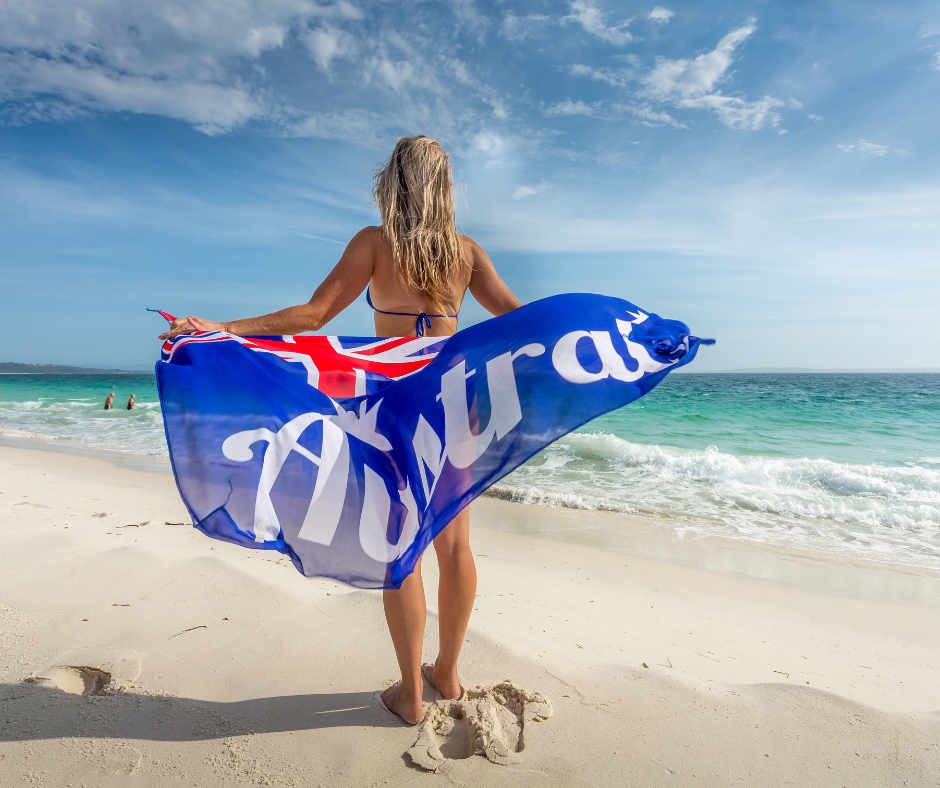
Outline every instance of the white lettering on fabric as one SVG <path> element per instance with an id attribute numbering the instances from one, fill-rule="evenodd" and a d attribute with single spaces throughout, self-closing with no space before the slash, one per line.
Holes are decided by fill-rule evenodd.
<path id="1" fill-rule="evenodd" d="M 254 530 L 256 542 L 276 539 L 281 529 L 271 498 L 271 491 L 291 452 L 296 452 L 318 466 L 313 492 L 298 538 L 324 545 L 331 544 L 343 512 L 350 469 L 348 433 L 379 450 L 390 451 L 392 443 L 376 429 L 380 400 L 370 409 L 361 401 L 358 414 L 335 403 L 337 414 L 306 413 L 290 421 L 275 432 L 265 428 L 242 431 L 227 438 L 221 447 L 226 458 L 240 463 L 253 459 L 252 444 L 266 440 L 255 505 Z M 485 427 L 472 430 L 466 382 L 477 370 L 467 371 L 465 361 L 461 361 L 441 376 L 439 399 L 444 407 L 444 441 L 420 413 L 412 442 L 427 508 L 447 460 L 458 470 L 472 466 L 494 441 L 502 439 L 522 421 L 522 412 L 513 364 L 518 358 L 540 356 L 547 350 L 543 344 L 532 343 L 488 360 L 485 365 L 491 414 Z M 387 537 L 392 497 L 382 475 L 364 463 L 363 496 L 359 525 L 359 539 L 365 553 L 377 562 L 392 563 L 413 544 L 420 528 L 419 511 L 410 482 L 397 495 L 407 511 L 399 539 L 393 544 Z M 560 375 L 571 382 L 589 382 L 611 376 L 623 380 L 640 378 L 644 372 L 631 373 L 614 349 L 609 333 L 578 331 L 563 336 L 556 345 L 551 358 Z M 578 362 L 574 349 L 581 338 L 590 336 L 604 364 L 600 373 L 588 373 Z M 314 423 L 322 424 L 323 438 L 319 456 L 297 443 L 306 429 Z M 640 364 L 641 371 L 654 363 L 657 369 L 664 367 L 647 357 Z M 634 348 L 645 349 L 625 339 L 631 352 L 642 358 Z M 633 324 L 618 322 L 628 334 Z"/>
<path id="2" fill-rule="evenodd" d="M 402 555 L 411 545 L 418 534 L 419 526 L 417 507 L 408 483 L 404 491 L 400 491 L 400 497 L 407 511 L 404 525 L 398 541 L 394 543 L 388 542 L 387 535 L 391 501 L 384 479 L 368 465 L 364 465 L 364 495 L 359 527 L 359 536 L 361 545 L 365 553 L 371 558 L 382 563 L 390 563 Z"/>
<path id="3" fill-rule="evenodd" d="M 379 400 L 372 407 L 367 409 L 367 400 L 359 402 L 359 415 L 352 409 L 347 411 L 337 401 L 330 399 L 337 412 L 336 416 L 329 417 L 331 421 L 341 427 L 345 432 L 382 451 L 390 451 L 393 447 L 386 437 L 377 431 L 377 416 L 383 400 Z"/>
<path id="4" fill-rule="evenodd" d="M 643 345 L 633 342 L 628 338 L 633 326 L 643 322 L 649 316 L 641 312 L 630 321 L 616 320 L 618 329 L 626 344 L 630 357 L 638 363 L 635 372 L 628 369 L 623 358 L 615 349 L 609 331 L 576 331 L 566 334 L 559 339 L 552 352 L 552 361 L 557 372 L 567 381 L 578 384 L 587 384 L 611 377 L 622 382 L 634 382 L 646 374 L 659 371 L 673 365 L 675 361 L 664 363 L 654 360 Z M 601 369 L 593 373 L 584 368 L 577 357 L 577 344 L 583 339 L 591 339 L 601 363 Z"/>
<path id="5" fill-rule="evenodd" d="M 276 539 L 281 527 L 269 494 L 280 472 L 292 451 L 297 452 L 319 467 L 309 507 L 299 533 L 299 538 L 325 545 L 330 544 L 337 528 L 344 504 L 349 464 L 349 452 L 346 434 L 340 427 L 330 421 L 330 417 L 319 413 L 306 413 L 288 422 L 276 432 L 263 428 L 236 433 L 223 442 L 222 450 L 225 457 L 236 462 L 246 462 L 253 458 L 251 446 L 258 441 L 267 441 L 268 445 L 264 453 L 256 497 L 254 524 L 255 542 L 261 542 Z M 319 457 L 297 443 L 309 425 L 320 422 L 323 430 L 321 453 Z"/>
<path id="6" fill-rule="evenodd" d="M 418 422 L 413 439 L 413 446 L 417 463 L 418 471 L 423 487 L 426 502 L 430 502 L 431 496 L 444 465 L 445 457 L 440 438 L 422 414 L 419 414 Z M 431 481 L 427 480 L 430 473 Z"/>
<path id="7" fill-rule="evenodd" d="M 445 441 L 447 458 L 455 468 L 462 469 L 471 466 L 483 453 L 494 439 L 500 440 L 521 421 L 522 415 L 512 362 L 522 356 L 537 357 L 545 352 L 544 344 L 532 343 L 514 352 L 506 352 L 486 362 L 486 369 L 490 406 L 490 416 L 486 428 L 475 433 L 471 430 L 465 380 L 475 371 L 466 372 L 465 361 L 459 362 L 442 376 L 440 397 L 445 411 Z"/>

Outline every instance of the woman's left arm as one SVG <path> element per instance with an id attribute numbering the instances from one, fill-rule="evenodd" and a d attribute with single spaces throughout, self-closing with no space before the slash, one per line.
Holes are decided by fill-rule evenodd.
<path id="1" fill-rule="evenodd" d="M 379 228 L 365 228 L 351 240 L 337 264 L 317 289 L 308 303 L 290 307 L 267 315 L 221 323 L 190 316 L 175 319 L 166 332 L 160 335 L 161 340 L 198 331 L 223 331 L 240 336 L 289 335 L 318 330 L 353 302 L 370 282 L 374 267 L 376 235 L 382 236 Z"/>

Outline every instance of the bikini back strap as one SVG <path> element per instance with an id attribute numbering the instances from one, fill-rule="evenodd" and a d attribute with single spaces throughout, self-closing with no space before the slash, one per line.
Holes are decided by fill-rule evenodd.
<path id="1" fill-rule="evenodd" d="M 430 329 L 432 326 L 430 317 L 445 317 L 457 319 L 458 315 L 434 314 L 430 315 L 424 312 L 418 313 L 409 313 L 389 312 L 376 308 L 371 299 L 370 286 L 367 286 L 366 295 L 367 303 L 374 311 L 382 314 L 402 316 L 412 316 L 417 318 L 416 325 L 416 337 L 425 337 L 425 328 Z"/>

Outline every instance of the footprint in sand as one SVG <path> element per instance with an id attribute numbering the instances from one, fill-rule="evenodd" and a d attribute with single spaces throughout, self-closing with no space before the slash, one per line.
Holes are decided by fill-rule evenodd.
<path id="1" fill-rule="evenodd" d="M 489 687 L 478 687 L 467 692 L 458 700 L 439 700 L 431 705 L 421 726 L 418 739 L 408 753 L 415 764 L 430 771 L 437 771 L 450 760 L 466 759 L 478 754 L 484 756 L 492 762 L 503 765 L 519 763 L 524 745 L 524 725 L 529 722 L 547 720 L 554 714 L 551 702 L 540 694 L 515 687 L 511 682 L 505 682 Z"/>
<path id="2" fill-rule="evenodd" d="M 44 675 L 32 677 L 29 681 L 42 682 L 67 693 L 79 695 L 101 695 L 107 692 L 111 683 L 111 673 L 100 669 L 86 666 L 56 666 L 44 671 Z"/>

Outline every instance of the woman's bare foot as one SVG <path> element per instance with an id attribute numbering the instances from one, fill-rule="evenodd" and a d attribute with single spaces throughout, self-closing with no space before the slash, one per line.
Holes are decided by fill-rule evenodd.
<path id="1" fill-rule="evenodd" d="M 403 692 L 403 684 L 399 681 L 385 690 L 380 697 L 386 709 L 402 718 L 408 725 L 416 725 L 424 720 L 425 712 L 420 691 L 410 696 Z"/>
<path id="2" fill-rule="evenodd" d="M 438 677 L 436 674 L 436 666 L 431 664 L 426 664 L 422 666 L 422 673 L 425 678 L 441 695 L 444 699 L 449 700 L 459 699 L 464 694 L 464 689 L 460 684 L 455 670 L 452 676 L 448 677 Z"/>

